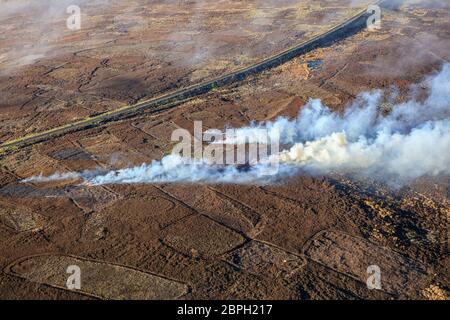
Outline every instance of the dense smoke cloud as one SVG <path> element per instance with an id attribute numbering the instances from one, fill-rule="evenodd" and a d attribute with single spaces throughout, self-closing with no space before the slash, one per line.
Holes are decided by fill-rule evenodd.
<path id="1" fill-rule="evenodd" d="M 281 135 L 281 144 L 292 146 L 270 157 L 270 162 L 280 162 L 278 173 L 272 176 L 264 175 L 268 162 L 242 169 L 235 166 L 217 166 L 209 164 L 207 160 L 198 162 L 172 155 L 166 156 L 161 160 L 135 167 L 104 173 L 91 172 L 58 174 L 51 177 L 36 177 L 26 180 L 34 182 L 72 178 L 81 178 L 91 184 L 134 183 L 166 183 L 173 182 L 230 183 L 257 184 L 283 181 L 286 177 L 303 172 L 311 174 L 329 174 L 333 173 L 348 174 L 356 178 L 369 177 L 389 182 L 404 183 L 424 175 L 436 176 L 442 174 L 450 174 L 450 65 L 446 64 L 441 71 L 426 78 L 421 85 L 427 90 L 426 98 L 420 98 L 417 90 L 413 90 L 408 101 L 396 104 L 390 101 L 391 95 L 386 96 L 379 90 L 363 93 L 349 106 L 343 114 L 333 112 L 318 100 L 311 100 L 300 112 L 296 119 L 279 118 L 274 121 L 237 129 L 235 138 L 228 139 L 225 143 L 240 143 L 239 138 L 245 136 L 249 143 L 267 142 L 266 136 L 261 137 L 261 129 L 266 129 L 269 135 L 276 133 Z"/>

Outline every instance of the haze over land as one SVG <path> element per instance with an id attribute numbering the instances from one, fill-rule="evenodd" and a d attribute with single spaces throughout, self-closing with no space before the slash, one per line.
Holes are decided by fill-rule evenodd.
<path id="1" fill-rule="evenodd" d="M 69 30 L 66 26 L 68 1 L 0 1 L 0 112 L 0 142 L 20 141 L 9 149 L 5 143 L 0 148 L 0 299 L 254 299 L 351 299 L 450 299 L 449 217 L 450 81 L 450 1 L 391 1 L 382 10 L 381 28 L 372 32 L 360 30 L 259 73 L 172 104 L 161 103 L 107 122 L 93 123 L 100 117 L 142 101 L 185 89 L 253 64 L 329 30 L 368 7 L 366 2 L 349 0 L 145 1 L 78 1 L 82 11 L 81 30 Z M 194 137 L 196 123 L 201 120 L 203 131 L 236 128 L 235 135 L 225 137 L 226 149 L 241 141 L 266 142 L 267 134 L 281 133 L 280 150 L 258 165 L 246 160 L 240 165 L 213 165 L 205 159 L 195 161 L 170 155 L 176 143 L 171 137 L 180 130 Z M 76 265 L 83 271 L 81 289 L 67 289 L 67 267 Z M 371 290 L 367 284 L 369 270 L 381 270 L 381 290 Z M 58 135 L 48 129 L 70 126 L 81 121 L 90 125 Z M 266 166 L 279 163 L 277 175 Z M 31 139 L 45 131 L 43 142 Z"/>

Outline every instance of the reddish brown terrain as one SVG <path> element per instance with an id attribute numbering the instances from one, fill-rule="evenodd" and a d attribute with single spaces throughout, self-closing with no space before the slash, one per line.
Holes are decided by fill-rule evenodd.
<path id="1" fill-rule="evenodd" d="M 222 87 L 163 111 L 145 113 L 14 150 L 0 157 L 0 299 L 450 299 L 450 260 L 448 254 L 448 221 L 450 217 L 450 176 L 422 177 L 393 188 L 389 182 L 370 178 L 358 179 L 336 172 L 325 175 L 298 174 L 275 184 L 140 183 L 91 186 L 72 180 L 45 182 L 23 182 L 34 175 L 124 168 L 160 159 L 172 151 L 171 133 L 178 128 L 193 129 L 193 121 L 203 121 L 204 129 L 247 126 L 251 121 L 270 121 L 280 116 L 295 117 L 310 98 L 319 98 L 335 111 L 342 111 L 361 91 L 398 87 L 400 102 L 409 88 L 450 60 L 450 5 L 441 2 L 435 5 L 408 4 L 383 9 L 382 29 L 372 32 L 364 30 L 324 48 L 320 48 L 246 80 Z M 295 1 L 154 1 L 149 5 L 144 1 L 114 1 L 107 8 L 95 2 L 81 4 L 85 20 L 80 31 L 56 30 L 55 24 L 65 26 L 65 15 L 51 14 L 57 22 L 33 22 L 32 11 L 6 10 L 0 17 L 0 138 L 3 142 L 48 129 L 213 78 L 269 56 L 324 31 L 363 9 L 368 2 L 343 0 Z M 66 267 L 72 265 L 81 266 L 83 283 L 81 290 L 71 291 L 66 288 Z M 382 290 L 367 289 L 367 267 L 375 264 L 381 268 Z M 48 38 L 36 32 L 43 29 Z"/>

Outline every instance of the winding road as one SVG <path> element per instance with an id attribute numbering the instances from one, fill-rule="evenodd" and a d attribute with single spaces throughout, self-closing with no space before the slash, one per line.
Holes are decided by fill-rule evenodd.
<path id="1" fill-rule="evenodd" d="M 0 156 L 16 151 L 26 146 L 41 142 L 50 140 L 69 133 L 99 126 L 109 122 L 120 120 L 138 115 L 145 110 L 156 111 L 176 105 L 186 100 L 208 92 L 214 89 L 239 81 L 243 80 L 250 75 L 260 73 L 313 50 L 320 47 L 324 47 L 355 33 L 366 27 L 367 20 L 371 15 L 365 8 L 345 21 L 337 25 L 323 33 L 286 50 L 262 60 L 254 64 L 234 71 L 222 76 L 203 83 L 197 84 L 169 93 L 143 101 L 133 105 L 130 105 L 58 127 L 45 131 L 28 135 L 14 140 L 8 141 L 0 145 Z M 378 1 L 374 3 L 380 4 L 384 1 Z"/>

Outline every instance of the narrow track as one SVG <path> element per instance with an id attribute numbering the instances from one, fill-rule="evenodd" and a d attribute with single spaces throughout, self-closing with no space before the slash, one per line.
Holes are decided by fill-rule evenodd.
<path id="1" fill-rule="evenodd" d="M 325 32 L 286 50 L 262 60 L 250 66 L 239 69 L 222 76 L 203 83 L 198 84 L 137 103 L 137 104 L 127 106 L 92 117 L 71 123 L 45 131 L 28 135 L 14 140 L 8 141 L 0 145 L 0 156 L 16 151 L 26 146 L 50 140 L 69 133 L 100 126 L 106 123 L 120 120 L 141 114 L 145 110 L 156 111 L 160 111 L 161 107 L 168 108 L 172 107 L 186 100 L 208 92 L 214 89 L 236 82 L 241 81 L 253 74 L 257 74 L 282 64 L 296 57 L 311 51 L 319 47 L 323 47 L 340 40 L 361 30 L 366 26 L 367 18 L 370 16 L 365 9 L 360 11 L 349 19 L 337 25 Z M 380 3 L 384 1 L 379 1 L 375 3 Z"/>

